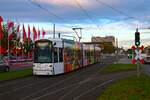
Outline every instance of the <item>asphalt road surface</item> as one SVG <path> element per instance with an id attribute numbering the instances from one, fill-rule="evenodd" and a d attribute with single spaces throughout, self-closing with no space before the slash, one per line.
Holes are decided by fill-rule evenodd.
<path id="1" fill-rule="evenodd" d="M 107 74 L 101 73 L 101 71 L 105 66 L 110 63 L 113 63 L 115 59 L 109 58 L 111 59 L 107 59 L 107 64 L 106 64 L 104 63 L 95 64 L 87 67 L 80 70 L 75 71 L 70 73 L 65 74 L 56 76 L 33 76 L 17 79 L 9 81 L 4 81 L 0 82 L 0 100 L 96 100 L 102 91 L 110 84 L 117 79 L 128 76 L 135 73 L 133 71 L 129 72 L 124 72 L 111 74 Z"/>

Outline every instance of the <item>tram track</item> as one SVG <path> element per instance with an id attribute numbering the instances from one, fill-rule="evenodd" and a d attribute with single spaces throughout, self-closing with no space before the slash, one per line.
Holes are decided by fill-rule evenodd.
<path id="1" fill-rule="evenodd" d="M 34 83 L 34 80 L 33 83 L 30 84 L 30 83 L 22 87 L 21 87 L 17 84 L 18 88 L 15 88 L 14 90 L 10 90 L 8 89 L 8 91 L 6 91 L 0 94 L 0 96 L 2 96 L 2 97 L 4 96 L 4 97 L 6 97 L 6 95 L 9 95 L 9 94 L 14 94 L 14 92 L 18 93 L 18 92 L 23 90 L 25 91 L 26 89 L 30 89 L 31 87 L 38 87 L 34 85 L 38 85 L 38 86 L 41 86 L 41 84 L 51 83 L 51 81 L 53 81 L 52 79 L 54 79 L 55 82 L 52 82 L 52 85 L 56 86 L 55 85 L 58 85 L 61 84 L 62 82 L 65 82 L 67 79 L 70 79 L 74 77 L 75 80 L 77 77 L 84 75 L 84 74 L 88 74 L 91 73 L 91 70 L 93 73 L 94 71 L 98 70 L 95 68 L 97 65 L 93 65 L 92 67 L 87 67 L 89 70 L 88 70 L 85 68 L 85 69 L 83 68 L 83 70 L 79 70 L 79 72 L 77 72 L 76 71 L 71 73 L 70 73 L 60 76 L 57 77 L 57 76 L 54 76 L 54 78 L 53 77 L 51 77 L 46 80 L 44 80 L 37 83 L 37 82 Z M 66 77 L 66 80 L 63 79 L 62 81 L 60 81 L 60 84 L 59 81 L 61 79 L 61 77 L 64 77 L 64 76 Z M 42 89 L 39 89 L 40 92 L 45 86 L 46 88 L 49 87 L 47 86 L 48 84 L 42 87 Z M 68 76 L 69 74 L 72 74 L 72 76 Z M 99 68 L 101 68 L 102 65 Z M 93 66 L 95 66 L 94 68 Z M 51 86 L 50 84 L 49 86 Z M 43 77 L 43 78 L 45 78 Z M 57 79 L 57 78 L 59 78 Z M 16 85 L 14 84 L 14 85 Z M 33 94 L 31 93 L 31 94 Z M 29 95 L 31 95 L 29 94 Z M 103 65 L 104 66 L 104 65 Z M 93 68 L 92 67 L 93 67 Z M 67 77 L 68 76 L 68 77 Z M 58 82 L 58 83 L 57 83 Z M 58 83 L 59 83 L 59 84 Z M 4 87 L 3 87 L 4 88 Z M 33 93 L 34 93 L 34 92 Z M 0 98 L 1 98 L 1 97 Z"/>
<path id="2" fill-rule="evenodd" d="M 78 94 L 74 94 L 74 99 L 77 100 L 79 100 L 77 99 L 82 100 L 84 99 L 78 99 L 81 97 L 93 91 L 98 88 L 100 88 L 104 86 L 106 86 L 116 80 L 120 78 L 126 77 L 131 75 L 135 73 L 132 71 L 130 72 L 126 72 L 122 74 L 118 73 L 120 74 L 116 74 L 112 75 L 112 73 L 110 76 L 104 75 L 100 77 L 99 78 L 99 79 L 103 78 L 107 78 L 103 80 L 98 80 L 98 78 L 93 79 L 93 78 L 90 77 L 94 77 L 92 75 L 85 79 L 73 84 L 59 88 L 55 89 L 56 90 L 51 90 L 50 92 L 50 89 L 48 93 L 48 91 L 43 93 L 44 94 L 38 95 L 40 94 L 33 96 L 32 98 L 20 99 L 23 100 L 48 100 L 48 98 L 51 98 L 57 100 L 66 100 L 66 99 L 68 100 L 68 98 L 70 99 L 72 98 L 69 98 L 72 94 L 73 93 L 76 91 L 79 91 L 79 93 Z M 94 82 L 94 84 L 91 84 L 91 81 L 97 81 L 96 83 Z M 80 93 L 80 92 L 83 89 L 85 89 L 83 93 Z M 56 94 L 60 96 L 60 97 L 55 96 Z M 89 88 L 85 88 L 86 85 Z M 80 89 L 80 91 L 78 90 Z M 65 90 L 65 94 L 64 92 Z M 62 94 L 63 92 L 63 96 Z M 59 95 L 60 94 L 62 95 Z"/>
<path id="3" fill-rule="evenodd" d="M 42 91 L 45 91 L 49 89 L 51 89 L 57 86 L 57 85 L 62 85 L 64 81 L 64 84 L 68 84 L 69 83 L 69 80 L 70 78 L 74 79 L 74 81 L 69 84 L 73 84 L 73 83 L 78 82 L 80 83 L 80 81 L 83 81 L 87 77 L 86 74 L 89 74 L 90 71 L 92 71 L 93 73 L 95 72 L 94 70 L 98 70 L 94 68 L 95 69 L 89 70 L 89 71 L 85 71 L 83 70 L 82 73 L 80 73 L 77 75 L 77 74 L 75 76 L 72 76 L 72 77 L 65 79 L 64 80 L 60 81 L 58 83 L 51 85 L 47 87 L 42 89 L 40 91 L 37 91 L 25 97 L 21 98 L 21 100 L 28 100 L 30 97 L 33 97 L 34 95 L 36 95 L 35 97 L 37 96 L 38 93 L 42 92 Z M 83 77 L 83 79 L 77 80 L 78 76 L 80 77 L 81 76 Z M 100 69 L 103 69 L 103 67 L 105 65 L 101 66 L 101 68 Z M 61 87 L 59 88 L 60 89 Z M 85 74 L 85 73 L 87 73 Z M 81 75 L 81 74 L 83 74 Z M 92 74 L 92 75 L 94 75 Z M 73 77 L 75 77 L 73 78 Z M 71 80 L 71 81 L 73 81 Z M 54 90 L 55 91 L 55 89 Z M 95 65 L 96 66 L 96 65 Z M 85 75 L 85 76 L 84 75 Z M 89 75 L 90 76 L 90 75 Z M 67 81 L 68 80 L 68 81 Z M 59 87 L 59 86 L 58 86 Z M 50 90 L 49 90 L 50 91 Z M 53 90 L 52 91 L 53 91 Z"/>
<path id="4" fill-rule="evenodd" d="M 60 95 L 60 100 L 62 96 L 62 99 L 68 97 L 68 95 L 70 95 L 71 91 L 74 92 L 74 90 L 75 90 L 83 86 L 83 84 L 86 84 L 90 82 L 92 80 L 88 81 L 87 80 L 92 77 L 93 77 L 101 71 L 107 64 L 95 64 L 90 66 L 89 66 L 73 72 L 62 75 L 55 76 L 49 77 L 39 77 L 33 76 L 24 79 L 28 80 L 27 81 L 22 81 L 22 79 L 17 82 L 18 79 L 14 80 L 9 83 L 6 82 L 7 85 L 3 84 L 2 84 L 0 89 L 5 88 L 7 89 L 4 91 L 1 90 L 0 99 L 3 100 L 10 100 L 9 98 L 11 98 L 11 100 L 30 100 L 35 99 L 33 98 L 41 96 L 43 95 L 47 95 L 45 94 L 52 92 L 53 94 L 53 91 L 58 91 L 58 93 L 62 93 L 62 91 L 60 89 L 67 91 L 65 90 L 69 91 L 67 93 L 69 94 L 64 93 L 62 94 L 64 95 Z M 9 89 L 11 88 L 6 88 L 9 86 L 15 87 L 15 89 L 11 90 Z M 20 85 L 18 85 L 22 83 L 22 82 L 24 83 L 25 82 L 24 86 Z M 113 63 L 113 61 L 110 61 L 110 63 Z M 37 78 L 35 81 L 34 78 Z M 54 95 L 56 95 L 55 92 L 54 93 Z M 28 78 L 29 78 L 29 82 L 28 79 Z M 73 86 L 71 85 L 74 84 Z M 30 79 L 31 77 L 31 81 Z M 58 97 L 57 99 L 59 99 Z M 27 82 L 29 83 L 26 83 Z M 77 83 L 79 84 L 76 84 Z"/>

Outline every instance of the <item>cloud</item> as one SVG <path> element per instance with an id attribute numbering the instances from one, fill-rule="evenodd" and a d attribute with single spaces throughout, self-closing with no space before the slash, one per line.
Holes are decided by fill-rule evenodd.
<path id="1" fill-rule="evenodd" d="M 31 0 L 39 4 L 50 12 L 60 17 L 66 21 L 63 21 L 56 17 L 51 14 L 49 14 L 27 0 L 6 0 L 4 1 L 0 0 L 0 15 L 2 15 L 8 17 L 15 17 L 19 19 L 23 19 L 26 21 L 31 21 L 40 22 L 44 21 L 43 22 L 49 21 L 57 23 L 76 23 L 74 24 L 81 23 L 91 23 L 89 20 L 88 16 L 83 13 L 83 12 L 76 3 L 75 0 Z M 118 0 L 108 0 L 102 1 L 104 0 L 99 0 L 119 10 L 124 12 L 129 15 L 132 16 L 136 17 L 143 21 L 149 21 L 149 14 L 150 6 L 148 5 L 150 1 L 148 0 L 138 0 L 138 2 L 135 0 L 124 0 L 126 1 Z M 104 20 L 111 20 L 118 21 L 123 20 L 127 18 L 126 16 L 122 15 L 115 11 L 111 9 L 105 5 L 99 3 L 95 0 L 77 0 L 80 4 L 89 14 L 93 19 L 95 24 L 95 22 L 97 22 L 101 23 L 103 19 Z"/>
<path id="2" fill-rule="evenodd" d="M 132 47 L 134 44 L 135 46 L 134 39 L 131 40 L 121 41 L 119 43 L 120 48 L 122 46 L 126 49 L 128 49 Z M 149 46 L 150 46 L 150 40 L 149 42 L 150 38 L 149 36 L 149 38 L 141 39 L 141 45 L 144 45 L 144 47 Z"/>
<path id="3" fill-rule="evenodd" d="M 112 7 L 109 7 L 101 3 L 98 3 L 97 0 L 77 0 L 83 8 L 87 12 L 89 16 L 88 17 L 83 11 L 76 3 L 75 0 L 31 0 L 36 3 L 41 4 L 39 5 L 48 11 L 46 11 L 38 7 L 37 5 L 33 4 L 27 0 L 0 0 L 0 15 L 4 17 L 5 21 L 9 19 L 23 23 L 42 23 L 46 25 L 42 26 L 45 27 L 48 32 L 51 32 L 52 25 L 46 24 L 48 23 L 56 23 L 59 27 L 57 28 L 57 32 L 67 33 L 72 32 L 71 28 L 74 27 L 80 27 L 84 28 L 83 31 L 84 36 L 87 35 L 84 38 L 85 41 L 89 41 L 91 36 L 94 35 L 98 36 L 113 35 L 120 38 L 120 40 L 127 41 L 133 40 L 134 36 L 135 28 L 139 27 L 141 28 L 150 27 L 150 8 L 149 3 L 150 5 L 150 0 L 98 0 L 107 4 Z M 115 8 L 119 11 L 124 12 L 124 14 L 122 14 L 114 10 Z M 131 16 L 135 18 L 136 19 L 131 19 L 125 15 Z M 129 46 L 128 42 L 127 42 L 123 44 Z M 89 17 L 90 16 L 93 20 L 91 21 Z M 145 34 L 144 38 L 148 36 L 146 35 Z"/>
<path id="4" fill-rule="evenodd" d="M 92 6 L 91 3 L 93 1 L 89 0 L 35 0 L 35 2 L 39 2 L 48 3 L 51 5 L 56 6 L 69 6 L 74 7 L 72 6 L 76 7 L 76 1 L 80 3 L 81 5 L 89 7 L 90 6 Z"/>

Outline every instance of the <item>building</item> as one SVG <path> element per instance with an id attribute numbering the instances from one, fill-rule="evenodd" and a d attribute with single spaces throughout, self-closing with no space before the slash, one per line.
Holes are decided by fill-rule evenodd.
<path id="1" fill-rule="evenodd" d="M 115 37 L 113 36 L 100 37 L 98 36 L 95 37 L 94 35 L 91 39 L 92 43 L 93 42 L 105 43 L 108 42 L 113 44 L 114 47 L 115 45 Z"/>

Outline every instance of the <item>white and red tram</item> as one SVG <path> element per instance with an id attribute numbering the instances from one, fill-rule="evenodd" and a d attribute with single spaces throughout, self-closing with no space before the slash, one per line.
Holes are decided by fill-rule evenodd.
<path id="1" fill-rule="evenodd" d="M 33 75 L 55 75 L 64 73 L 69 72 L 74 70 L 79 69 L 88 65 L 100 62 L 100 60 L 101 48 L 94 44 L 86 44 L 78 42 L 76 42 L 73 40 L 57 38 L 55 39 L 43 39 L 37 40 L 35 41 L 34 52 L 34 58 L 33 71 Z"/>

